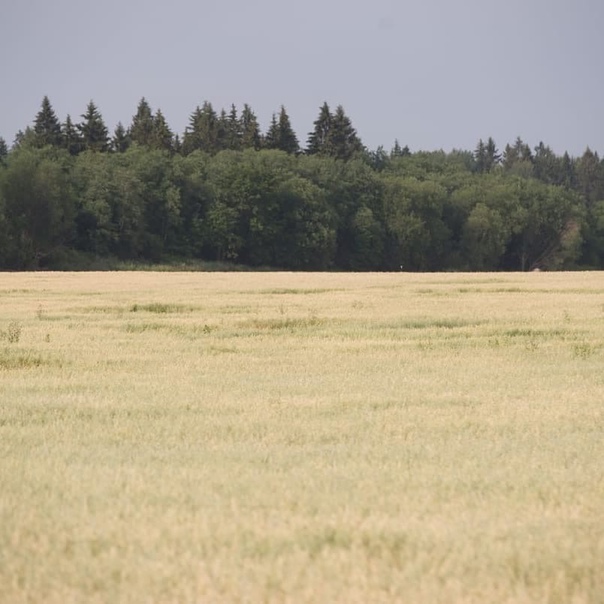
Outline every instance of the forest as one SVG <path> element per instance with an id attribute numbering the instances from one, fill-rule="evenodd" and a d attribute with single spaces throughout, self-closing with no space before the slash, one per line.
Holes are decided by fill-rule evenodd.
<path id="1" fill-rule="evenodd" d="M 78 121 L 59 120 L 47 96 L 31 124 L 18 133 L 11 147 L 0 137 L 0 270 L 84 269 L 103 259 L 157 264 L 171 259 L 217 261 L 249 266 L 293 270 L 392 271 L 501 271 L 604 269 L 604 161 L 588 148 L 580 158 L 557 154 L 543 142 L 532 148 L 519 137 L 500 150 L 490 136 L 478 142 L 474 150 L 413 151 L 395 141 L 392 150 L 366 148 L 341 105 L 333 110 L 324 102 L 304 145 L 299 140 L 282 105 L 264 133 L 250 105 L 218 111 L 207 101 L 193 111 L 183 136 L 173 133 L 160 109 L 154 111 L 143 97 L 128 127 L 119 123 L 111 135 L 98 108 L 92 100 Z"/>

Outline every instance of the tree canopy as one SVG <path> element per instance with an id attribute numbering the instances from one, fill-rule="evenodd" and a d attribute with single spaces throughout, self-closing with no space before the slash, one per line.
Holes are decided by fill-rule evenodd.
<path id="1" fill-rule="evenodd" d="M 250 265 L 301 270 L 515 270 L 604 267 L 604 162 L 589 148 L 578 158 L 557 154 L 543 141 L 532 148 L 519 137 L 499 149 L 492 137 L 479 140 L 474 150 L 412 151 L 395 139 L 392 149 L 367 150 L 341 104 L 333 112 L 327 103 L 322 104 L 303 150 L 284 106 L 274 113 L 264 134 L 251 106 L 217 110 L 207 100 L 193 110 L 182 138 L 173 132 L 160 108 L 154 111 L 142 97 L 128 127 L 118 122 L 111 138 L 99 108 L 91 100 L 77 124 L 67 115 L 62 123 L 45 96 L 38 112 L 10 146 L 0 137 L 0 269 L 23 269 L 59 266 L 66 269 L 77 259 L 107 257 L 155 262 L 170 257 L 233 261 Z"/>

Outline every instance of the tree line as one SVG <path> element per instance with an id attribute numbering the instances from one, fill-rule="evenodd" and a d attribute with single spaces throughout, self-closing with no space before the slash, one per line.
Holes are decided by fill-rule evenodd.
<path id="1" fill-rule="evenodd" d="M 18 133 L 11 148 L 0 138 L 0 269 L 75 268 L 97 258 L 159 262 L 168 258 L 216 260 L 295 270 L 507 270 L 604 268 L 604 161 L 588 148 L 579 158 L 555 154 L 544 142 L 532 148 L 519 138 L 500 152 L 492 138 L 479 141 L 474 150 L 414 152 L 396 142 L 391 150 L 367 150 L 341 105 L 334 110 L 324 103 L 302 148 L 284 107 L 274 114 L 265 133 L 250 106 L 217 112 L 208 101 L 196 108 L 182 137 L 173 133 L 160 109 L 155 112 L 143 97 L 128 127 L 119 123 L 111 136 L 97 106 L 91 101 L 76 124 L 69 116 L 61 123 L 46 96 L 32 124 Z"/>

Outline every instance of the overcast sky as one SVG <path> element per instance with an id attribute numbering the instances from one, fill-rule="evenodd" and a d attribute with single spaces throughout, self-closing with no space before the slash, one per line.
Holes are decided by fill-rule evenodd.
<path id="1" fill-rule="evenodd" d="M 272 113 L 284 104 L 303 145 L 324 100 L 333 108 L 342 103 L 364 143 L 372 149 L 381 144 L 390 150 L 395 138 L 413 150 L 474 149 L 479 138 L 493 137 L 501 149 L 519 135 L 533 147 L 542 140 L 556 151 L 580 155 L 587 146 L 604 154 L 604 0 L 353 0 L 100 0 L 0 0 L 0 134 L 11 144 L 16 132 L 32 122 L 44 95 L 48 95 L 61 121 L 69 113 L 76 122 L 90 99 L 94 99 L 111 131 L 119 120 L 128 125 L 143 95 L 155 110 L 161 108 L 173 130 L 182 133 L 195 106 L 208 99 L 217 110 L 249 102 L 265 131 Z"/>

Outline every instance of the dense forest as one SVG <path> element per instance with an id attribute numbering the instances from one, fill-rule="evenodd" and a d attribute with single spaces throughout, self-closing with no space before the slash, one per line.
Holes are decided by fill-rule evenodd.
<path id="1" fill-rule="evenodd" d="M 519 138 L 500 151 L 491 137 L 478 142 L 475 150 L 413 152 L 396 142 L 391 150 L 367 150 L 341 105 L 333 110 L 325 103 L 320 109 L 304 147 L 299 141 L 284 107 L 274 114 L 268 129 L 263 133 L 251 106 L 216 111 L 208 101 L 196 108 L 182 137 L 173 134 L 163 114 L 142 98 L 128 127 L 119 123 L 111 135 L 97 106 L 91 101 L 77 123 L 69 116 L 61 123 L 46 96 L 32 124 L 18 133 L 11 148 L 0 138 L 0 269 L 83 268 L 99 257 L 155 263 L 171 258 L 227 261 L 240 264 L 298 270 L 507 270 L 604 268 L 604 161 L 588 148 L 581 157 L 558 156 L 543 142 L 532 148 Z"/>

